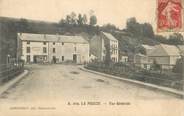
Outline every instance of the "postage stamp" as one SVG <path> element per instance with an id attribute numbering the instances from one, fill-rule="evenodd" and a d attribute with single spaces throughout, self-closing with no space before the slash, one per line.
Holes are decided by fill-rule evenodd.
<path id="1" fill-rule="evenodd" d="M 183 0 L 158 0 L 157 3 L 157 26 L 158 32 L 163 32 L 163 31 L 167 32 L 171 31 L 171 32 L 175 31 L 179 32 L 177 31 L 184 31 L 183 28 L 184 24 L 183 19 Z"/>

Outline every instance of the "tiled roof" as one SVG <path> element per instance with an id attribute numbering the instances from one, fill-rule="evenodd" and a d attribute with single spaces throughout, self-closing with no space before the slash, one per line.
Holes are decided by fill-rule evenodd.
<path id="1" fill-rule="evenodd" d="M 117 40 L 112 34 L 104 32 L 101 32 L 110 40 L 117 41 Z"/>
<path id="2" fill-rule="evenodd" d="M 83 37 L 79 36 L 71 36 L 59 35 L 43 34 L 39 34 L 25 33 L 21 33 L 23 34 L 19 34 L 19 36 L 21 40 L 36 41 L 43 41 L 54 42 L 58 42 L 73 43 L 88 43 Z"/>

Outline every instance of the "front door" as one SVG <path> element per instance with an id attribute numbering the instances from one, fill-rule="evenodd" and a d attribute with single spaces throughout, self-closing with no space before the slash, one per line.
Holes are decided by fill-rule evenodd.
<path id="1" fill-rule="evenodd" d="M 73 54 L 73 60 L 76 64 L 77 62 L 77 55 L 75 54 Z"/>
<path id="2" fill-rule="evenodd" d="M 37 63 L 37 56 L 33 56 L 33 59 L 34 63 Z"/>
<path id="3" fill-rule="evenodd" d="M 53 60 L 52 58 L 54 65 L 56 62 L 56 56 L 53 56 Z"/>
<path id="4" fill-rule="evenodd" d="M 26 60 L 27 63 L 30 63 L 30 55 L 27 55 Z"/>

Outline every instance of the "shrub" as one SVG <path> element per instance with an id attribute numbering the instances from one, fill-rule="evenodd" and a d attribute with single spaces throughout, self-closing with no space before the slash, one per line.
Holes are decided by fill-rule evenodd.
<path id="1" fill-rule="evenodd" d="M 156 60 L 153 61 L 152 69 L 156 71 L 161 70 L 161 65 L 158 64 Z"/>
<path id="2" fill-rule="evenodd" d="M 178 73 L 182 73 L 182 66 L 183 62 L 182 64 L 182 59 L 178 59 L 175 66 L 173 68 L 173 72 Z"/>

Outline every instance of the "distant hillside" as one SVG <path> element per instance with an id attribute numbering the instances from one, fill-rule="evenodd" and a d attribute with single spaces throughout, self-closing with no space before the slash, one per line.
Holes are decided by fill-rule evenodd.
<path id="1" fill-rule="evenodd" d="M 17 32 L 35 33 L 57 33 L 59 30 L 57 23 L 53 23 L 41 21 L 32 20 L 22 19 L 11 18 L 5 17 L 0 17 L 0 23 L 6 24 L 9 28 L 10 25 L 12 29 L 13 30 Z"/>
<path id="2" fill-rule="evenodd" d="M 131 34 L 133 33 L 128 32 L 130 33 L 126 32 L 122 31 L 123 32 L 112 32 L 113 35 L 119 40 L 119 44 L 120 50 L 126 52 L 131 53 L 144 52 L 142 51 L 143 49 L 142 44 L 145 44 L 153 46 L 154 45 L 158 44 L 160 43 L 152 38 L 144 37 L 135 37 Z"/>
<path id="3" fill-rule="evenodd" d="M 74 35 L 81 35 L 85 38 L 88 39 L 92 38 L 92 36 L 97 34 L 97 35 L 102 31 L 108 32 L 115 36 L 119 41 L 120 50 L 131 53 L 138 53 L 136 52 L 144 53 L 144 50 L 141 45 L 144 44 L 151 45 L 155 45 L 161 43 L 177 45 L 178 44 L 183 44 L 183 36 L 179 34 L 174 34 L 168 39 L 162 36 L 155 35 L 152 27 L 149 23 L 145 23 L 141 24 L 137 22 L 135 18 L 132 18 L 127 21 L 127 25 L 126 29 L 122 30 L 119 29 L 114 26 L 109 24 L 101 27 L 99 26 L 94 26 L 87 24 L 81 24 L 83 25 L 75 24 L 65 24 L 55 23 L 42 21 L 23 19 L 19 19 L 4 17 L 0 17 L 0 23 L 1 23 L 6 27 L 8 31 L 3 31 L 8 33 L 6 34 L 12 33 L 13 37 L 11 38 L 16 38 L 16 33 L 20 32 L 27 33 L 38 33 L 53 34 Z"/>
<path id="4" fill-rule="evenodd" d="M 89 34 L 97 34 L 99 32 L 98 29 L 99 28 L 98 26 L 82 25 L 67 25 L 61 26 L 60 24 L 56 23 L 41 21 L 25 19 L 20 19 L 5 17 L 0 17 L 0 23 L 2 23 L 6 25 L 12 29 L 12 31 L 26 33 L 41 33 L 54 34 L 58 33 L 59 34 L 78 34 L 84 32 L 88 33 Z"/>

